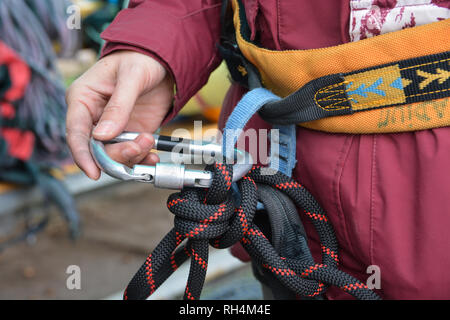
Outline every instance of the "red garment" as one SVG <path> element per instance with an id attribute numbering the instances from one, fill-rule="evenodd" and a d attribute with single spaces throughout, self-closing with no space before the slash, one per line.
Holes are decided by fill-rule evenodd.
<path id="1" fill-rule="evenodd" d="M 304 184 L 324 207 L 335 229 L 340 246 L 340 268 L 363 281 L 369 277 L 365 269 L 370 265 L 377 265 L 381 271 L 381 295 L 388 299 L 450 299 L 450 277 L 446 271 L 450 269 L 450 256 L 448 252 L 450 241 L 447 228 L 450 223 L 450 189 L 448 161 L 450 157 L 450 128 L 444 128 L 407 133 L 368 135 L 330 134 L 299 128 L 297 132 L 297 166 L 293 176 Z M 178 88 L 174 110 L 168 115 L 169 120 L 191 96 L 206 83 L 209 73 L 221 62 L 215 46 L 219 36 L 219 0 L 203 1 L 199 0 L 181 1 L 172 0 L 158 1 L 131 1 L 131 9 L 123 11 L 102 36 L 108 41 L 103 54 L 124 48 L 145 52 L 161 59 L 174 76 Z M 246 0 L 245 4 L 247 16 L 253 36 L 259 35 L 263 46 L 274 49 L 309 49 L 335 45 L 348 42 L 349 0 L 334 1 L 324 0 Z M 243 93 L 243 89 L 233 85 L 225 101 L 220 123 L 221 127 Z M 303 217 L 314 256 L 320 261 L 320 249 L 312 225 Z M 270 126 L 256 115 L 249 123 L 248 128 L 265 128 Z M 349 297 L 338 289 L 331 289 L 327 295 L 332 299 Z"/>

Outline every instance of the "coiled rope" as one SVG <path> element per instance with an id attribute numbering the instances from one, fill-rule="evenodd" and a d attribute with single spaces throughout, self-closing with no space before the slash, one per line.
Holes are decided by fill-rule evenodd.
<path id="1" fill-rule="evenodd" d="M 156 291 L 159 286 L 187 259 L 191 258 L 190 271 L 183 299 L 195 300 L 200 298 L 208 264 L 208 244 L 221 249 L 229 247 L 237 242 L 241 243 L 255 262 L 271 272 L 283 285 L 301 297 L 315 297 L 324 293 L 328 286 L 336 286 L 359 299 L 381 299 L 378 295 L 357 279 L 338 269 L 338 244 L 332 227 L 324 211 L 314 198 L 302 185 L 281 173 L 268 168 L 254 167 L 238 184 L 241 197 L 240 204 L 236 206 L 231 196 L 231 189 L 232 166 L 217 163 L 209 169 L 214 172 L 213 184 L 209 190 L 193 189 L 186 189 L 169 197 L 167 204 L 170 211 L 175 215 L 174 228 L 165 236 L 138 271 L 129 284 L 124 294 L 124 299 L 145 299 Z M 253 222 L 257 201 L 257 184 L 266 184 L 287 194 L 311 221 L 318 232 L 323 251 L 321 263 L 312 264 L 308 261 L 280 257 L 267 238 Z"/>
<path id="2" fill-rule="evenodd" d="M 51 169 L 59 167 L 65 162 L 70 160 L 70 154 L 66 144 L 65 131 L 66 104 L 64 83 L 56 67 L 57 55 L 54 49 L 54 43 L 60 44 L 60 55 L 71 54 L 78 45 L 78 31 L 68 29 L 66 25 L 67 14 L 66 9 L 72 3 L 68 0 L 0 0 L 0 40 L 18 56 L 30 68 L 31 76 L 25 90 L 25 94 L 11 104 L 10 114 L 0 113 L 0 180 L 20 185 L 37 185 L 44 195 L 44 201 L 56 204 L 67 221 L 72 239 L 80 234 L 80 221 L 74 200 L 63 183 L 50 174 Z M 28 226 L 25 233 L 4 243 L 0 243 L 0 250 L 25 238 L 43 229 L 48 218 L 44 218 L 38 227 Z"/>
<path id="3" fill-rule="evenodd" d="M 22 1 L 12 0 L 1 0 L 0 5 L 0 39 L 21 57 L 31 69 L 32 76 L 25 95 L 17 109 L 17 127 L 30 130 L 34 132 L 38 141 L 39 148 L 35 151 L 34 160 L 43 164 L 56 164 L 62 159 L 67 159 L 69 155 L 65 141 L 65 121 L 66 109 L 64 84 L 56 66 L 57 56 L 54 49 L 54 42 L 60 43 L 63 54 L 73 53 L 77 45 L 78 35 L 76 30 L 69 30 L 66 25 L 67 14 L 65 9 L 72 3 L 67 0 L 26 0 Z"/>

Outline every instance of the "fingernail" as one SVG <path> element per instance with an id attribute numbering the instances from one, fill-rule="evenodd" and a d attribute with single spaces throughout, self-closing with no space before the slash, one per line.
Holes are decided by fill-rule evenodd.
<path id="1" fill-rule="evenodd" d="M 113 121 L 106 120 L 99 123 L 94 130 L 94 134 L 96 135 L 100 135 L 101 136 L 109 134 L 115 126 L 115 125 Z"/>

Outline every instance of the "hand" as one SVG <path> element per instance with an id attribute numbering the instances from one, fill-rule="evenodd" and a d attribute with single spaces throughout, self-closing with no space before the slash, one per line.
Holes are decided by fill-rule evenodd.
<path id="1" fill-rule="evenodd" d="M 93 137 L 98 140 L 105 141 L 112 139 L 124 131 L 140 132 L 141 134 L 133 141 L 107 145 L 106 150 L 112 159 L 130 166 L 139 163 L 153 164 L 159 161 L 158 156 L 150 151 L 153 147 L 154 141 L 152 134 L 159 128 L 164 118 L 170 109 L 174 95 L 174 83 L 170 75 L 161 64 L 149 56 L 132 51 L 118 51 L 103 58 L 73 83 L 67 92 L 66 97 L 68 108 L 66 123 L 67 141 L 75 162 L 91 179 L 97 180 L 100 176 L 100 170 L 95 163 L 89 150 L 89 142 L 94 125 Z"/>

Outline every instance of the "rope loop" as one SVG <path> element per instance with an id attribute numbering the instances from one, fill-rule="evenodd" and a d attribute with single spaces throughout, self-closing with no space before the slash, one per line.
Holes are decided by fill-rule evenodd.
<path id="1" fill-rule="evenodd" d="M 253 261 L 269 271 L 286 287 L 301 297 L 317 297 L 323 294 L 330 285 L 336 286 L 359 299 L 379 299 L 378 295 L 357 279 L 338 269 L 339 258 L 337 241 L 332 226 L 325 212 L 311 194 L 299 183 L 277 171 L 256 166 L 243 178 L 237 184 L 241 198 L 239 205 L 233 200 L 231 186 L 232 166 L 216 162 L 207 169 L 214 173 L 214 179 L 211 187 L 207 190 L 188 188 L 171 195 L 167 202 L 168 208 L 175 216 L 173 229 L 165 236 L 133 278 L 125 291 L 124 299 L 145 299 L 155 291 L 182 263 L 191 258 L 190 271 L 184 295 L 185 299 L 194 300 L 200 298 L 207 270 L 209 245 L 219 248 L 226 248 L 239 241 L 247 251 Z M 280 256 L 267 238 L 253 221 L 258 199 L 257 188 L 258 184 L 266 184 L 287 194 L 312 222 L 318 233 L 322 248 L 322 263 L 312 263 L 304 259 L 289 259 Z"/>

